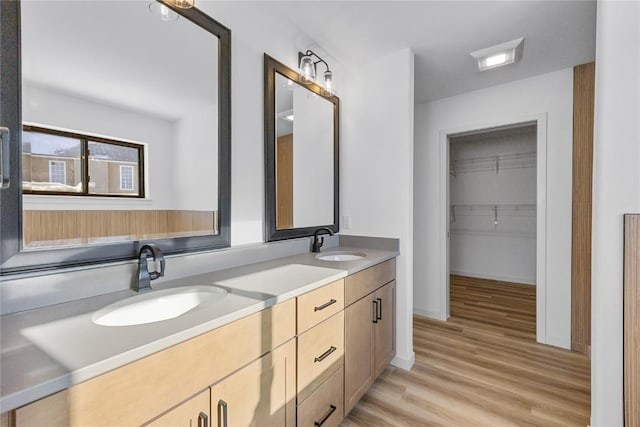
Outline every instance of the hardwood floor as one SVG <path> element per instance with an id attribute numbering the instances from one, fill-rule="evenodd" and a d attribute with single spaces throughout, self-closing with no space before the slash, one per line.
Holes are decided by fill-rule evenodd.
<path id="1" fill-rule="evenodd" d="M 585 355 L 535 343 L 535 288 L 527 286 L 451 276 L 451 317 L 447 323 L 414 316 L 414 349 L 416 353 L 416 363 L 410 373 L 390 365 L 343 422 L 342 427 L 366 426 L 587 426 L 590 415 L 590 363 Z"/>

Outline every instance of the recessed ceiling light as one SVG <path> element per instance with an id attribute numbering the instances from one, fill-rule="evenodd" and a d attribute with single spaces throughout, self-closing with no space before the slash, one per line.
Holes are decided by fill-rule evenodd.
<path id="1" fill-rule="evenodd" d="M 479 71 L 483 71 L 514 63 L 518 61 L 522 58 L 524 37 L 514 40 L 490 47 L 472 52 L 470 55 L 476 59 L 477 61 Z"/>

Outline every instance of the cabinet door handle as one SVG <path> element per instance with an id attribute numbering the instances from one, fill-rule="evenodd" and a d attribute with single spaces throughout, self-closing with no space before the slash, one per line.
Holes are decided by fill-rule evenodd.
<path id="1" fill-rule="evenodd" d="M 323 416 L 319 421 L 315 421 L 314 424 L 315 427 L 321 427 L 327 420 L 333 414 L 337 408 L 335 405 L 331 404 L 329 409 Z"/>
<path id="2" fill-rule="evenodd" d="M 227 403 L 223 400 L 219 400 L 218 405 L 218 427 L 228 427 L 228 407 Z"/>
<path id="3" fill-rule="evenodd" d="M 9 188 L 10 182 L 10 133 L 9 128 L 4 127 L 0 127 L 0 141 L 1 145 L 0 150 L 0 189 L 4 189 Z"/>
<path id="4" fill-rule="evenodd" d="M 334 299 L 332 299 L 326 303 L 319 306 L 314 307 L 314 312 L 323 310 L 328 307 L 336 303 L 338 301 Z"/>
<path id="5" fill-rule="evenodd" d="M 331 354 L 337 350 L 338 349 L 334 346 L 331 346 L 329 349 L 319 356 L 314 359 L 314 363 L 321 362 L 325 359 Z"/>
<path id="6" fill-rule="evenodd" d="M 373 323 L 378 323 L 378 302 L 377 300 L 373 300 Z"/>
<path id="7" fill-rule="evenodd" d="M 200 412 L 200 414 L 198 416 L 198 427 L 209 427 L 208 418 L 207 414 L 203 413 L 205 412 Z"/>
<path id="8" fill-rule="evenodd" d="M 377 314 L 377 320 L 382 320 L 382 300 L 381 298 L 377 298 L 378 303 L 377 306 L 378 313 Z"/>

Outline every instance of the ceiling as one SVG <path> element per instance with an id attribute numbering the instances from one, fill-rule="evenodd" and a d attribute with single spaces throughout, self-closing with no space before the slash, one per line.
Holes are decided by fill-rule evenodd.
<path id="1" fill-rule="evenodd" d="M 558 70 L 594 60 L 595 56 L 595 31 L 596 1 L 319 1 L 256 1 L 257 6 L 281 14 L 326 50 L 336 60 L 350 67 L 358 67 L 401 48 L 410 47 L 415 52 L 415 103 L 421 103 Z M 470 52 L 515 39 L 525 37 L 523 61 L 513 65 L 479 73 Z"/>

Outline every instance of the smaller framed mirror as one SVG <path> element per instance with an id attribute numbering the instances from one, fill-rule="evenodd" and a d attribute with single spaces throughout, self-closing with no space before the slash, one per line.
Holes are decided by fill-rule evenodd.
<path id="1" fill-rule="evenodd" d="M 302 83 L 299 73 L 265 54 L 264 58 L 265 90 L 265 240 L 271 241 L 311 236 L 318 227 L 327 227 L 335 232 L 339 232 L 339 97 L 325 95 L 322 87 L 314 83 Z"/>

